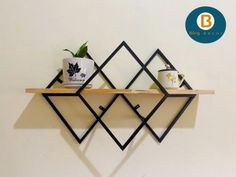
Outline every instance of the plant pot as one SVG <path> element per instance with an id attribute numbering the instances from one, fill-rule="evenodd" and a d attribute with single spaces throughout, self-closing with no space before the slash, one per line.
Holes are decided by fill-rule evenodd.
<path id="1" fill-rule="evenodd" d="M 82 86 L 93 73 L 94 71 L 94 61 L 89 59 L 83 58 L 79 58 L 76 57 L 72 58 L 65 58 L 63 61 L 63 72 L 64 86 L 67 87 L 78 87 Z"/>

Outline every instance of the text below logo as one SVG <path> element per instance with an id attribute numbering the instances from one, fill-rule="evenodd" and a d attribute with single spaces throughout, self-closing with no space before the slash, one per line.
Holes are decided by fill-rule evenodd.
<path id="1" fill-rule="evenodd" d="M 217 40 L 224 34 L 226 26 L 226 22 L 224 17 L 221 12 L 220 12 L 215 8 L 203 6 L 205 7 L 200 7 L 192 11 L 188 16 L 186 20 L 186 30 L 189 36 L 194 40 L 201 43 L 211 43 Z"/>

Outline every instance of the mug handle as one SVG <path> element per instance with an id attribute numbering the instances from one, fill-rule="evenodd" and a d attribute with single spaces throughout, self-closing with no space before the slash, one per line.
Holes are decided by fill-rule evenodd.
<path id="1" fill-rule="evenodd" d="M 184 74 L 177 74 L 182 77 L 179 83 L 179 88 L 183 82 L 185 79 L 185 78 Z"/>

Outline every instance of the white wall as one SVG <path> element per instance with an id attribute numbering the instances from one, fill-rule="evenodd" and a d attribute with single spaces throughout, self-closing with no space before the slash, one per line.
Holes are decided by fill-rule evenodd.
<path id="1" fill-rule="evenodd" d="M 235 53 L 233 46 L 235 39 L 236 24 L 234 4 L 234 0 L 197 2 L 189 1 L 140 1 L 129 0 L 116 1 L 102 0 L 98 1 L 86 0 L 40 0 L 10 0 L 6 1 L 0 0 L 0 78 L 1 82 L 0 105 L 0 177 L 39 177 L 44 176 L 73 177 L 77 176 L 90 177 L 128 177 L 132 176 L 139 177 L 171 176 L 180 177 L 220 177 L 224 176 L 235 177 L 236 161 L 236 140 L 234 136 L 236 132 L 235 105 L 236 92 L 235 75 Z M 193 119 L 185 114 L 181 124 L 171 131 L 162 144 L 158 144 L 147 131 L 143 129 L 123 153 L 99 125 L 82 145 L 77 144 L 42 97 L 24 93 L 25 87 L 44 87 L 57 73 L 56 69 L 61 67 L 62 58 L 68 55 L 61 51 L 65 48 L 76 49 L 81 43 L 89 40 L 89 50 L 98 63 L 102 62 L 122 40 L 126 41 L 144 62 L 156 48 L 160 48 L 169 57 L 179 70 L 185 73 L 189 82 L 195 88 L 211 88 L 216 90 L 216 96 L 200 96 L 197 108 L 194 124 L 188 125 L 188 119 Z M 215 43 L 203 45 L 195 42 L 190 39 L 185 30 L 185 20 L 190 11 L 202 5 L 209 5 L 217 8 L 224 14 L 227 22 L 227 28 L 223 37 Z M 113 130 L 125 136 L 136 126 L 133 122 L 126 126 L 117 119 L 113 123 Z M 114 74 L 115 80 L 120 78 L 120 72 Z M 119 62 L 125 65 L 126 61 Z M 62 100 L 58 101 L 62 105 Z"/>

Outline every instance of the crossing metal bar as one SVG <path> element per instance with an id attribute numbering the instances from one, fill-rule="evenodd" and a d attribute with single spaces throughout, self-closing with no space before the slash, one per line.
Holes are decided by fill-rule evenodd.
<path id="1" fill-rule="evenodd" d="M 56 113 L 66 127 L 74 137 L 78 143 L 81 143 L 95 126 L 99 122 L 106 131 L 120 148 L 123 151 L 133 139 L 136 136 L 143 126 L 146 126 L 147 128 L 156 139 L 158 142 L 162 142 L 163 140 L 170 131 L 181 116 L 195 97 L 195 94 L 169 94 L 167 90 L 162 86 L 149 70 L 147 67 L 155 57 L 157 55 L 161 56 L 162 61 L 170 65 L 171 69 L 176 69 L 175 68 L 161 51 L 157 49 L 146 62 L 144 65 L 142 62 L 124 40 L 109 56 L 102 64 L 101 66 L 98 66 L 96 62 L 95 63 L 96 70 L 88 80 L 74 93 L 69 93 L 55 94 L 51 93 L 47 94 L 43 94 L 44 97 Z M 138 109 L 140 106 L 139 104 L 133 105 L 129 100 L 125 94 L 115 94 L 105 107 L 101 105 L 99 107 L 102 111 L 100 115 L 98 115 L 87 101 L 81 94 L 81 93 L 92 80 L 99 74 L 103 75 L 102 76 L 110 86 L 111 88 L 116 89 L 115 85 L 112 82 L 102 70 L 112 59 L 116 54 L 124 46 L 127 50 L 141 67 L 140 69 L 127 85 L 125 88 L 126 89 L 130 88 L 140 75 L 143 71 L 147 73 L 154 83 L 159 87 L 161 91 L 164 95 L 161 99 L 148 114 L 145 118 L 139 113 Z M 138 126 L 124 144 L 120 143 L 120 142 L 104 122 L 102 118 L 117 99 L 120 95 L 141 121 L 140 125 Z M 50 99 L 49 96 L 77 96 L 83 103 L 95 118 L 95 120 L 89 128 L 83 135 L 82 138 L 79 138 L 70 125 L 54 104 Z M 148 122 L 154 114 L 160 107 L 165 101 L 168 97 L 187 97 L 188 99 L 184 105 L 170 123 L 167 128 L 161 136 L 158 136 Z M 56 76 L 49 84 L 46 88 L 51 88 L 56 81 L 62 83 L 62 80 L 60 78 L 63 74 L 61 70 Z M 192 89 L 185 79 L 183 83 L 188 89 Z M 89 53 L 87 54 L 88 58 L 94 60 Z"/>

